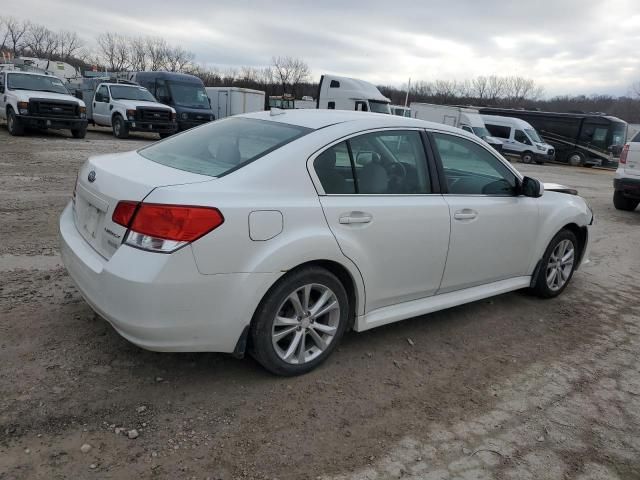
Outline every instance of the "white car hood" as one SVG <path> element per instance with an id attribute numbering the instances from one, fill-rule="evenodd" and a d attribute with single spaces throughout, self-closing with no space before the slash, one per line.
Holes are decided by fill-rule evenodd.
<path id="1" fill-rule="evenodd" d="M 17 100 L 27 102 L 31 98 L 49 99 L 54 100 L 73 101 L 81 106 L 85 106 L 85 103 L 81 100 L 68 94 L 62 94 L 50 92 L 37 91 L 21 90 L 14 90 Z"/>
<path id="2" fill-rule="evenodd" d="M 123 105 L 126 109 L 134 109 L 137 107 L 148 107 L 159 108 L 176 112 L 173 108 L 167 105 L 156 102 L 147 101 L 135 100 L 114 99 L 113 102 Z"/>

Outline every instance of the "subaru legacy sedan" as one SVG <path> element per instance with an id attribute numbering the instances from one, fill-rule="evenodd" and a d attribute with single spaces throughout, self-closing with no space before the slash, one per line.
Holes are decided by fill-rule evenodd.
<path id="1" fill-rule="evenodd" d="M 541 184 L 538 180 L 523 176 L 483 140 L 453 127 L 396 116 L 357 112 L 322 110 L 273 110 L 216 121 L 132 152 L 90 157 L 80 169 L 72 198 L 59 219 L 63 263 L 88 304 L 130 342 L 154 351 L 210 351 L 252 355 L 269 371 L 282 375 L 302 374 L 316 367 L 333 352 L 346 330 L 360 331 L 526 287 L 543 298 L 560 295 L 585 257 L 592 214 L 584 200 L 569 189 Z"/>

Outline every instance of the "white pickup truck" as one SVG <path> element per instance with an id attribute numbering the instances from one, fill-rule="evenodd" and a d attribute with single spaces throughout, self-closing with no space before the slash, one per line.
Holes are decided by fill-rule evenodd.
<path id="1" fill-rule="evenodd" d="M 172 107 L 158 102 L 146 88 L 131 82 L 113 81 L 97 78 L 84 78 L 75 83 L 76 95 L 81 96 L 88 105 L 88 120 L 96 125 L 111 127 L 115 136 L 122 139 L 128 137 L 131 131 L 158 133 L 162 139 L 177 131 L 176 111 Z"/>
<path id="2" fill-rule="evenodd" d="M 85 103 L 71 95 L 60 79 L 54 76 L 45 74 L 15 70 L 0 70 L 0 119 L 6 120 L 9 133 L 15 136 L 24 135 L 25 128 L 48 129 L 69 129 L 74 138 L 85 138 L 87 127 L 86 108 Z"/>

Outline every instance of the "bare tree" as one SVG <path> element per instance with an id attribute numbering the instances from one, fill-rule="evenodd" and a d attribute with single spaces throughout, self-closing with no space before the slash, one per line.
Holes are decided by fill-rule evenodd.
<path id="1" fill-rule="evenodd" d="M 76 32 L 68 31 L 61 31 L 57 33 L 58 41 L 58 45 L 57 52 L 62 60 L 67 60 L 73 57 L 77 57 L 80 51 L 85 46 L 83 41 Z"/>
<path id="2" fill-rule="evenodd" d="M 456 96 L 457 84 L 456 80 L 436 80 L 434 84 L 434 92 L 435 96 L 440 98 L 444 102 Z"/>
<path id="3" fill-rule="evenodd" d="M 148 64 L 148 52 L 146 39 L 143 37 L 138 37 L 130 40 L 130 62 L 132 70 L 139 71 L 146 71 Z"/>
<path id="4" fill-rule="evenodd" d="M 7 32 L 8 39 L 7 40 L 7 45 L 14 57 L 20 54 L 24 46 L 24 37 L 28 30 L 30 23 L 27 21 L 20 21 L 12 17 L 6 17 L 4 20 L 4 25 Z"/>
<path id="5" fill-rule="evenodd" d="M 640 81 L 636 81 L 638 82 L 634 82 L 631 86 L 631 95 L 636 97 L 640 97 Z"/>
<path id="6" fill-rule="evenodd" d="M 24 36 L 24 45 L 34 57 L 49 59 L 57 51 L 59 44 L 59 39 L 57 35 L 46 27 L 38 24 L 30 24 Z"/>
<path id="7" fill-rule="evenodd" d="M 168 45 L 164 39 L 157 37 L 148 37 L 146 40 L 146 46 L 150 70 L 155 71 L 163 69 L 166 63 Z"/>
<path id="8" fill-rule="evenodd" d="M 488 81 L 487 77 L 483 76 L 479 76 L 472 80 L 473 90 L 473 96 L 480 100 L 484 100 L 487 95 L 488 85 Z"/>
<path id="9" fill-rule="evenodd" d="M 493 75 L 488 77 L 487 82 L 487 97 L 494 101 L 502 97 L 504 93 L 505 89 L 505 81 L 503 77 Z"/>
<path id="10" fill-rule="evenodd" d="M 174 72 L 179 72 L 181 71 L 194 60 L 195 56 L 192 52 L 188 51 L 178 45 L 173 47 L 168 47 L 166 50 L 166 55 L 165 66 L 167 70 Z"/>
<path id="11" fill-rule="evenodd" d="M 131 62 L 129 45 L 126 37 L 120 35 L 115 33 L 108 32 L 98 36 L 97 39 L 98 48 L 100 57 L 103 63 L 110 71 L 114 72 L 124 70 L 129 67 Z"/>
<path id="12" fill-rule="evenodd" d="M 4 17 L 0 17 L 0 51 L 4 52 L 7 48 L 8 46 L 9 34 L 9 30 L 7 29 L 6 20 Z"/>
<path id="13" fill-rule="evenodd" d="M 283 93 L 287 93 L 287 87 L 290 86 L 294 88 L 294 93 L 298 84 L 308 81 L 310 74 L 310 68 L 303 60 L 298 58 L 288 56 L 280 57 L 282 56 L 272 57 L 272 62 L 271 71 L 274 78 L 282 87 Z"/>

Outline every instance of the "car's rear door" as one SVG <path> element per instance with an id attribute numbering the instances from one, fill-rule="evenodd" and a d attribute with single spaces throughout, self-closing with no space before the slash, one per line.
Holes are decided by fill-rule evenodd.
<path id="1" fill-rule="evenodd" d="M 430 136 L 441 171 L 444 198 L 450 208 L 451 220 L 451 236 L 447 261 L 439 293 L 444 293 L 511 278 L 530 275 L 533 247 L 532 243 L 537 236 L 539 222 L 538 199 L 517 195 L 517 176 L 505 163 L 477 141 L 456 134 L 431 131 Z"/>
<path id="2" fill-rule="evenodd" d="M 445 264 L 449 240 L 450 221 L 448 204 L 434 187 L 433 174 L 429 169 L 424 147 L 425 135 L 417 130 L 385 130 L 359 134 L 331 146 L 312 159 L 310 168 L 319 190 L 321 203 L 328 223 L 343 253 L 356 264 L 364 279 L 366 298 L 365 311 L 369 312 L 379 308 L 433 295 L 439 287 Z"/>

